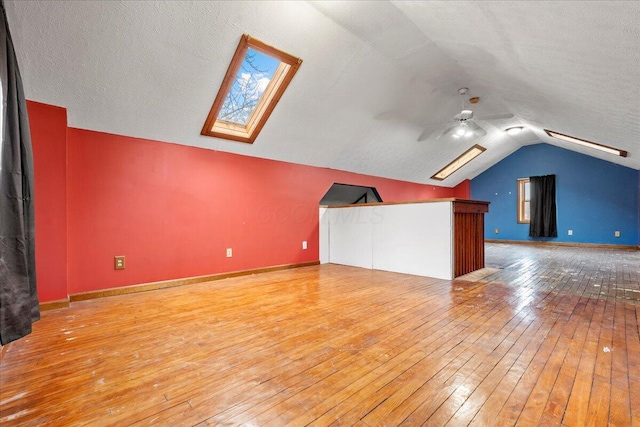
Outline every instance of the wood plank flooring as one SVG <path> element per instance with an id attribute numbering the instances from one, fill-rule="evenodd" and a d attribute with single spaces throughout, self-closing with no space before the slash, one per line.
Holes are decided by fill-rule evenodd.
<path id="1" fill-rule="evenodd" d="M 380 426 L 384 425 L 521 426 L 640 426 L 640 297 L 640 252 L 624 250 L 487 244 L 487 266 L 500 269 L 449 281 L 334 265 L 322 265 L 74 303 L 69 308 L 44 313 L 31 335 L 10 345 L 0 366 L 0 423 L 3 427 L 19 425 L 77 426 L 130 425 L 204 426 L 208 425 L 299 426 Z"/>

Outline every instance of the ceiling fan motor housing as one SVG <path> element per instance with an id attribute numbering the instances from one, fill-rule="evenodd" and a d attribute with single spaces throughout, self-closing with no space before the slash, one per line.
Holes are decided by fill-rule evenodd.
<path id="1" fill-rule="evenodd" d="M 470 110 L 464 110 L 460 113 L 455 115 L 454 118 L 457 121 L 465 121 L 473 119 L 473 112 Z"/>

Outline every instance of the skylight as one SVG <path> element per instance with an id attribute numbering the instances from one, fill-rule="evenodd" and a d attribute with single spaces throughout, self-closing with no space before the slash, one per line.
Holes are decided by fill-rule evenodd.
<path id="1" fill-rule="evenodd" d="M 487 149 L 477 144 L 468 150 L 447 165 L 431 177 L 430 179 L 443 180 L 461 168 Z"/>
<path id="2" fill-rule="evenodd" d="M 277 103 L 301 64 L 302 60 L 266 44 L 245 34 L 240 41 L 203 128 L 201 134 L 243 142 L 253 143 Z"/>
<path id="3" fill-rule="evenodd" d="M 612 154 L 623 157 L 627 157 L 628 153 L 623 150 L 590 141 L 574 137 L 549 130 L 545 129 L 543 130 L 550 136 L 564 141 L 573 143 L 584 146 L 590 148 L 596 149 L 607 153 Z"/>

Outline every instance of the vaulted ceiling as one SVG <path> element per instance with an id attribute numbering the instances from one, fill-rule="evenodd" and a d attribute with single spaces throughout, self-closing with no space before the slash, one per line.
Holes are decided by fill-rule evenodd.
<path id="1" fill-rule="evenodd" d="M 451 186 L 475 176 L 524 145 L 545 142 L 640 170 L 640 2 L 557 2 L 511 1 L 491 2 L 369 1 L 283 2 L 255 1 L 6 1 L 6 9 L 28 99 L 67 107 L 69 126 L 423 183 Z M 201 136 L 200 131 L 243 32 L 303 59 L 303 63 L 254 145 Z M 488 132 L 485 137 L 468 140 L 436 137 L 446 126 L 434 127 L 434 134 L 424 141 L 417 140 L 426 125 L 450 121 L 461 109 L 460 87 L 468 87 L 481 101 L 471 107 L 476 115 L 511 113 L 514 118 L 476 122 Z M 488 150 L 442 183 L 428 178 L 476 142 Z M 548 138 L 542 127 L 629 151 L 626 159 Z M 525 131 L 513 138 L 503 129 L 517 125 L 525 125 Z"/>

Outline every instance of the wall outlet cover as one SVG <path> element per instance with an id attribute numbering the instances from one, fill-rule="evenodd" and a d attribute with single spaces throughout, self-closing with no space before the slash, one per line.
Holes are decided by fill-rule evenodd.
<path id="1" fill-rule="evenodd" d="M 121 270 L 125 269 L 125 256 L 115 256 L 114 259 L 114 269 L 117 270 Z"/>

